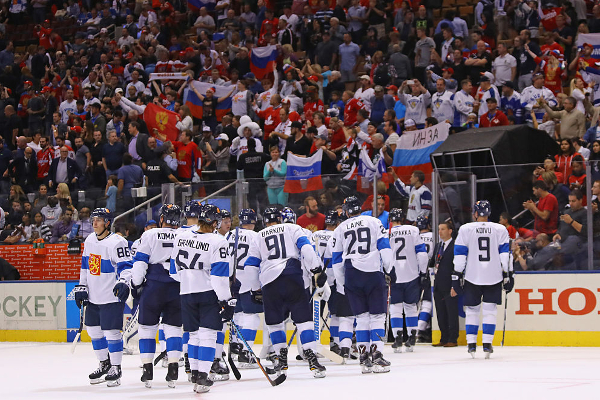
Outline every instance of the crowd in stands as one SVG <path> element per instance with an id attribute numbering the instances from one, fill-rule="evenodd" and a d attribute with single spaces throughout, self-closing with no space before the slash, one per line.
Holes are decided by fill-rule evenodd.
<path id="1" fill-rule="evenodd" d="M 251 206 L 258 208 L 267 203 L 300 205 L 308 226 L 321 229 L 323 213 L 338 206 L 345 195 L 356 192 L 356 184 L 344 179 L 358 160 L 360 150 L 366 148 L 375 164 L 381 157 L 391 167 L 398 140 L 404 132 L 447 122 L 454 133 L 470 128 L 525 124 L 544 131 L 560 143 L 560 150 L 534 171 L 533 188 L 538 201 L 523 204 L 535 220 L 531 230 L 513 228 L 516 263 L 523 269 L 550 269 L 535 256 L 556 240 L 568 248 L 584 246 L 586 225 L 578 208 L 591 204 L 597 217 L 598 200 L 585 198 L 586 163 L 592 163 L 592 181 L 600 180 L 600 71 L 592 43 L 577 44 L 579 35 L 600 32 L 600 5 L 582 0 L 424 0 L 420 1 L 344 0 L 208 0 L 191 2 L 158 0 L 98 1 L 17 0 L 3 3 L 0 18 L 0 192 L 4 198 L 1 211 L 5 229 L 1 240 L 16 243 L 43 238 L 56 243 L 89 234 L 89 209 L 100 204 L 118 212 L 132 207 L 132 188 L 144 185 L 154 188 L 163 183 L 204 182 L 208 193 L 242 174 L 252 181 L 248 195 Z M 306 157 L 321 149 L 325 189 L 307 198 L 284 192 L 288 154 Z M 394 185 L 379 185 L 376 215 L 384 221 L 391 204 L 404 204 L 412 190 L 418 190 L 422 203 L 408 211 L 409 219 L 431 210 L 431 196 L 423 174 L 416 170 L 412 177 L 394 177 Z M 166 140 L 144 122 L 144 110 L 152 103 L 178 114 L 178 140 Z M 260 81 L 252 71 L 252 50 L 276 44 L 278 55 L 272 70 Z M 216 97 L 214 87 L 201 94 L 189 83 L 193 80 L 232 88 L 224 97 Z M 149 74 L 159 72 L 186 73 L 190 78 L 149 81 Z M 202 115 L 193 112 L 184 101 L 191 90 L 203 103 Z M 217 116 L 218 104 L 231 97 L 231 112 Z M 372 212 L 373 198 L 365 195 L 365 212 Z M 78 189 L 88 194 L 88 201 L 79 201 Z M 600 234 L 595 217 L 594 235 Z M 23 27 L 33 28 L 24 37 Z"/>

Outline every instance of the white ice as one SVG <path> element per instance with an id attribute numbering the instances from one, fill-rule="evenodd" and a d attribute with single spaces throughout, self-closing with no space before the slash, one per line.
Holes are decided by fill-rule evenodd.
<path id="1" fill-rule="evenodd" d="M 434 348 L 429 345 L 418 345 L 413 353 L 394 354 L 390 346 L 385 346 L 384 354 L 392 363 L 391 373 L 361 375 L 357 360 L 348 365 L 335 365 L 328 361 L 322 361 L 327 368 L 327 378 L 314 379 L 306 364 L 295 360 L 296 346 L 292 346 L 287 380 L 278 387 L 271 387 L 259 370 L 241 370 L 242 380 L 215 383 L 209 393 L 197 395 L 192 392 L 192 384 L 187 381 L 182 367 L 176 389 L 169 389 L 164 379 L 167 370 L 157 365 L 154 375 L 153 388 L 147 390 L 140 381 L 141 373 L 139 355 L 124 356 L 122 385 L 109 389 L 105 384 L 90 386 L 87 377 L 98 365 L 90 343 L 79 343 L 74 354 L 70 353 L 71 344 L 27 343 L 0 343 L 0 398 L 4 400 L 23 399 L 118 399 L 190 399 L 194 398 L 238 400 L 270 399 L 279 400 L 309 400 L 313 399 L 334 400 L 375 400 L 375 396 L 387 396 L 391 399 L 411 398 L 416 400 L 433 399 L 582 399 L 598 399 L 600 395 L 600 348 L 516 347 L 496 347 L 491 359 L 484 360 L 482 350 L 479 346 L 475 360 L 467 354 L 466 347 L 450 348 Z"/>

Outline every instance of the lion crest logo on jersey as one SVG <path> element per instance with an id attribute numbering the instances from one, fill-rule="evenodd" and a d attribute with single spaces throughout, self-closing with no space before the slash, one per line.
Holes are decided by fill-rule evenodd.
<path id="1" fill-rule="evenodd" d="M 169 120 L 169 115 L 165 112 L 157 112 L 156 115 L 155 119 L 158 126 L 158 128 L 161 132 L 164 131 L 167 125 Z"/>
<path id="2" fill-rule="evenodd" d="M 92 275 L 99 276 L 101 272 L 101 256 L 99 255 L 94 254 L 90 254 L 88 262 L 89 266 L 90 274 Z"/>

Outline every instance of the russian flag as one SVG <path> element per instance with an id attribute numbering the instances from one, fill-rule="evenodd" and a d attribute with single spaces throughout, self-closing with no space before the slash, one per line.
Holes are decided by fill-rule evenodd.
<path id="1" fill-rule="evenodd" d="M 190 9 L 193 10 L 198 10 L 203 7 L 206 7 L 209 12 L 214 10 L 214 9 L 216 5 L 216 0 L 188 0 L 187 2 Z"/>
<path id="2" fill-rule="evenodd" d="M 193 116 L 202 120 L 203 114 L 203 102 L 198 97 L 193 90 L 186 89 L 185 101 L 184 102 L 189 108 Z M 205 95 L 208 88 L 216 88 L 214 96 L 217 99 L 225 96 L 230 93 L 232 88 L 231 86 L 215 85 L 209 83 L 193 81 L 189 84 L 193 85 L 200 94 Z M 217 121 L 221 121 L 223 116 L 230 112 L 232 107 L 232 97 L 229 97 L 216 105 L 216 113 Z"/>
<path id="3" fill-rule="evenodd" d="M 422 170 L 425 174 L 427 179 L 433 170 L 430 159 L 430 155 L 448 138 L 449 130 L 449 125 L 443 122 L 431 127 L 414 131 L 404 131 L 400 137 L 395 151 L 392 165 L 395 171 L 398 176 L 410 176 L 414 170 Z"/>
<path id="4" fill-rule="evenodd" d="M 270 45 L 263 47 L 255 47 L 251 50 L 250 55 L 250 66 L 251 70 L 254 74 L 257 80 L 261 80 L 273 71 L 273 66 L 276 61 L 278 53 L 275 45 Z"/>
<path id="5" fill-rule="evenodd" d="M 321 176 L 321 164 L 323 151 L 320 148 L 315 154 L 310 157 L 300 157 L 288 152 L 287 161 L 287 168 L 286 179 L 284 187 L 284 192 L 289 193 L 301 193 L 307 191 L 321 190 L 323 187 Z"/>

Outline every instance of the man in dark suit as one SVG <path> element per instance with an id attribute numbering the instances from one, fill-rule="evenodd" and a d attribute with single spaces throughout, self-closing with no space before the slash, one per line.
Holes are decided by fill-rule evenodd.
<path id="1" fill-rule="evenodd" d="M 438 227 L 440 241 L 436 246 L 434 250 L 433 256 L 430 261 L 430 267 L 435 267 L 434 298 L 438 323 L 441 333 L 440 342 L 432 345 L 435 347 L 456 347 L 459 332 L 458 315 L 458 298 L 452 287 L 452 273 L 454 269 L 453 259 L 454 257 L 454 240 L 452 237 L 452 225 L 448 222 L 441 222 Z"/>
<path id="2" fill-rule="evenodd" d="M 14 159 L 9 169 L 11 173 L 9 173 L 12 178 L 14 183 L 21 186 L 26 192 L 32 192 L 37 190 L 36 184 L 37 180 L 37 162 L 34 155 L 32 147 L 25 147 L 23 156 L 19 156 Z"/>
<path id="3" fill-rule="evenodd" d="M 49 179 L 49 187 L 55 190 L 59 183 L 66 183 L 69 187 L 70 190 L 74 190 L 78 181 L 81 177 L 81 171 L 76 161 L 68 157 L 69 150 L 66 146 L 60 147 L 60 157 L 54 158 L 51 165 L 48 177 Z"/>

